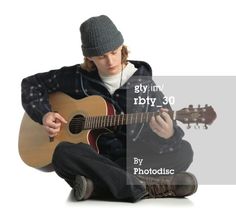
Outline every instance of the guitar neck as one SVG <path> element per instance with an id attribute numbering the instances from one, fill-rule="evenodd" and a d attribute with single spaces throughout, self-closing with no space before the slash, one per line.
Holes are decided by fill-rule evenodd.
<path id="1" fill-rule="evenodd" d="M 143 123 L 148 123 L 152 117 L 160 114 L 160 112 L 149 112 L 145 113 L 139 113 L 121 114 L 117 115 L 99 116 L 94 116 L 86 117 L 85 120 L 83 129 L 96 129 L 110 127 L 122 125 L 127 125 Z M 176 112 L 170 111 L 168 113 L 172 119 L 175 119 L 175 117 L 173 117 L 175 113 Z"/>

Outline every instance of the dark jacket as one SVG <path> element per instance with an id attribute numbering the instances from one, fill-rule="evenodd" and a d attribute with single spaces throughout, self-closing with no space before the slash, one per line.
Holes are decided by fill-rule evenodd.
<path id="1" fill-rule="evenodd" d="M 59 91 L 63 92 L 76 99 L 80 99 L 90 95 L 100 95 L 115 106 L 117 113 L 122 113 L 144 112 L 155 111 L 155 109 L 147 104 L 143 105 L 134 105 L 134 98 L 140 97 L 144 98 L 148 97 L 156 97 L 156 103 L 163 105 L 163 100 L 164 94 L 160 91 L 151 91 L 136 93 L 134 92 L 135 85 L 154 85 L 152 78 L 152 72 L 151 68 L 147 63 L 139 61 L 129 61 L 134 64 L 137 70 L 129 80 L 111 95 L 103 83 L 97 71 L 89 72 L 82 69 L 79 64 L 68 67 L 64 67 L 58 70 L 54 70 L 44 73 L 39 73 L 23 79 L 22 82 L 22 105 L 29 116 L 35 121 L 42 124 L 42 118 L 47 112 L 52 111 L 48 99 L 48 95 L 53 92 Z M 174 123 L 175 134 L 169 139 L 164 139 L 152 132 L 148 123 L 119 127 L 114 133 L 106 134 L 99 139 L 101 146 L 101 153 L 102 153 L 112 159 L 116 159 L 125 153 L 126 147 L 126 141 L 134 147 L 138 144 L 139 145 L 146 144 L 145 147 L 158 154 L 171 151 L 177 149 L 181 143 L 181 140 L 184 134 L 181 128 Z M 169 105 L 166 106 L 162 106 L 171 109 Z"/>

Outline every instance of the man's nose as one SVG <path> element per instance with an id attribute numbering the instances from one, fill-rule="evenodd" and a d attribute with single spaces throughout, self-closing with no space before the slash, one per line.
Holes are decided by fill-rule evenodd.
<path id="1" fill-rule="evenodd" d="M 107 61 L 108 65 L 112 66 L 111 65 L 113 64 L 113 60 L 111 55 L 108 55 L 107 57 Z"/>

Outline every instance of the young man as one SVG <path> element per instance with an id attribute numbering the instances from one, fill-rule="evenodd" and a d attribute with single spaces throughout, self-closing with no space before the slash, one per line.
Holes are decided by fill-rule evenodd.
<path id="1" fill-rule="evenodd" d="M 193 154 L 190 144 L 182 139 L 184 133 L 172 120 L 167 112 L 172 108 L 168 105 L 161 109 L 161 115 L 154 116 L 145 124 L 137 124 L 131 127 L 122 126 L 111 132 L 103 134 L 98 138 L 99 155 L 91 146 L 82 143 L 74 144 L 64 141 L 58 144 L 53 154 L 52 163 L 55 172 L 69 184 L 74 190 L 76 200 L 84 200 L 90 198 L 112 198 L 116 200 L 134 202 L 143 198 L 166 197 L 182 197 L 192 195 L 197 189 L 197 180 L 192 174 L 184 172 L 192 162 Z M 140 61 L 127 61 L 128 54 L 127 49 L 123 44 L 123 37 L 109 17 L 102 15 L 88 19 L 80 25 L 82 48 L 85 63 L 33 75 L 22 80 L 22 104 L 29 116 L 35 121 L 42 124 L 50 137 L 56 137 L 60 132 L 61 126 L 69 123 L 59 112 L 53 112 L 49 103 L 49 94 L 58 91 L 63 92 L 76 99 L 81 99 L 93 95 L 100 95 L 114 106 L 118 115 L 128 112 L 148 112 L 154 109 L 147 105 L 134 106 L 134 87 L 143 83 L 153 84 L 151 68 L 147 63 Z M 149 167 L 154 168 L 168 168 L 173 170 L 176 174 L 168 175 L 156 175 L 151 178 L 137 174 L 127 172 L 128 168 L 133 167 L 129 163 L 128 158 L 138 157 L 142 158 L 145 152 L 145 164 L 142 169 Z M 137 93 L 155 97 L 159 103 L 163 104 L 163 94 L 159 91 L 155 93 Z M 127 146 L 131 147 L 131 155 L 127 151 Z"/>

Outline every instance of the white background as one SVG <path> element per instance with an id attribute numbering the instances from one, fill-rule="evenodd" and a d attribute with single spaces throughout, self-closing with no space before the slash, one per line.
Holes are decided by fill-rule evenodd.
<path id="1" fill-rule="evenodd" d="M 70 188 L 53 173 L 43 173 L 28 167 L 24 165 L 19 157 L 17 147 L 19 127 L 23 113 L 20 98 L 20 83 L 23 78 L 29 75 L 79 63 L 82 61 L 79 26 L 84 20 L 92 16 L 103 14 L 109 15 L 122 33 L 131 52 L 130 59 L 143 60 L 149 62 L 153 69 L 154 75 L 236 75 L 236 5 L 235 1 L 224 0 L 220 1 L 201 0 L 195 1 L 185 0 L 166 1 L 150 0 L 121 0 L 117 1 L 105 0 L 74 1 L 70 0 L 42 0 L 38 1 L 28 0 L 0 0 L 0 27 L 1 111 L 1 152 L 0 159 L 1 163 L 0 192 L 1 216 L 11 216 L 15 214 L 25 216 L 110 215 L 117 216 L 129 214 L 141 216 L 146 215 L 184 216 L 215 215 L 230 215 L 235 215 L 234 204 L 236 190 L 235 186 L 200 186 L 198 191 L 194 196 L 181 200 L 170 199 L 158 200 L 147 200 L 134 204 L 122 203 L 89 201 L 78 203 L 71 202 L 68 198 L 70 194 Z"/>

